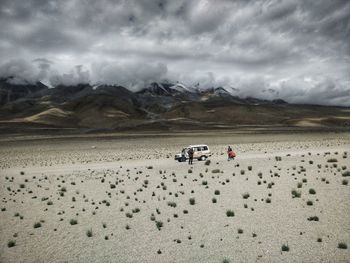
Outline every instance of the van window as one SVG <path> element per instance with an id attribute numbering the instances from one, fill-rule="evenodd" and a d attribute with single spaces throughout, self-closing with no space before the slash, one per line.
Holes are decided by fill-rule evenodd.
<path id="1" fill-rule="evenodd" d="M 204 151 L 208 150 L 208 147 L 207 146 L 203 146 L 202 149 Z"/>

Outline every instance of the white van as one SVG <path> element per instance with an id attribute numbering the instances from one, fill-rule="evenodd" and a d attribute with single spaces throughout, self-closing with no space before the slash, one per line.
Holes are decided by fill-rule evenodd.
<path id="1" fill-rule="evenodd" d="M 205 160 L 212 155 L 211 154 L 209 147 L 206 145 L 202 144 L 200 145 L 191 145 L 185 148 L 181 151 L 181 153 L 175 155 L 175 160 L 177 160 L 180 162 L 186 161 L 189 158 L 188 154 L 188 150 L 191 148 L 194 150 L 193 159 L 204 160 Z"/>

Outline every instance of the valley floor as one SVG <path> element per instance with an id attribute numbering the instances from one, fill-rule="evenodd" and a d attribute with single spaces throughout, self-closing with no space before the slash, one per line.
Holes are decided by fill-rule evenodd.
<path id="1" fill-rule="evenodd" d="M 0 148 L 0 262 L 222 262 L 226 259 L 230 262 L 350 262 L 350 194 L 348 181 L 350 173 L 350 133 L 336 133 L 232 134 L 227 132 L 189 133 L 180 136 L 151 134 L 141 135 L 65 137 L 2 137 Z M 192 165 L 176 162 L 173 156 L 186 146 L 201 143 L 208 144 L 213 154 L 209 162 L 194 161 Z M 233 161 L 227 161 L 226 151 L 228 144 L 237 152 L 237 158 Z M 290 250 L 282 252 L 282 246 Z M 229 210 L 233 211 L 234 216 L 230 216 Z"/>

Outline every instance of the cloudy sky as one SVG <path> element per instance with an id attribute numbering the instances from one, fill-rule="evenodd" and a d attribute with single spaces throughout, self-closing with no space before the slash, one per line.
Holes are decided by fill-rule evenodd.
<path id="1" fill-rule="evenodd" d="M 60 84 L 71 85 L 79 82 L 120 84 L 135 90 L 153 81 L 178 81 L 187 85 L 199 83 L 202 88 L 223 86 L 230 90 L 234 88 L 239 96 L 251 96 L 268 99 L 281 98 L 291 102 L 350 106 L 350 0 L 286 0 L 256 1 L 242 0 L 238 1 L 212 0 L 119 0 L 0 0 L 0 77 L 15 76 L 14 82 L 41 80 L 54 86 Z"/>

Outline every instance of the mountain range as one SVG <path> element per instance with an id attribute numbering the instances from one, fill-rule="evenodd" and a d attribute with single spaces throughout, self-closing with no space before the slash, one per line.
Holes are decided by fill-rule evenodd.
<path id="1" fill-rule="evenodd" d="M 219 87 L 202 90 L 198 86 L 188 87 L 179 83 L 152 83 L 137 92 L 131 91 L 124 87 L 116 85 L 100 85 L 80 84 L 72 86 L 58 86 L 52 89 L 40 82 L 33 84 L 11 84 L 11 78 L 0 79 L 0 131 L 14 131 L 44 129 L 120 130 L 163 130 L 218 129 L 242 127 L 350 127 L 350 108 L 313 105 L 302 105 L 290 104 L 280 99 L 270 101 L 253 98 L 241 98 L 233 94 L 223 87 Z"/>

